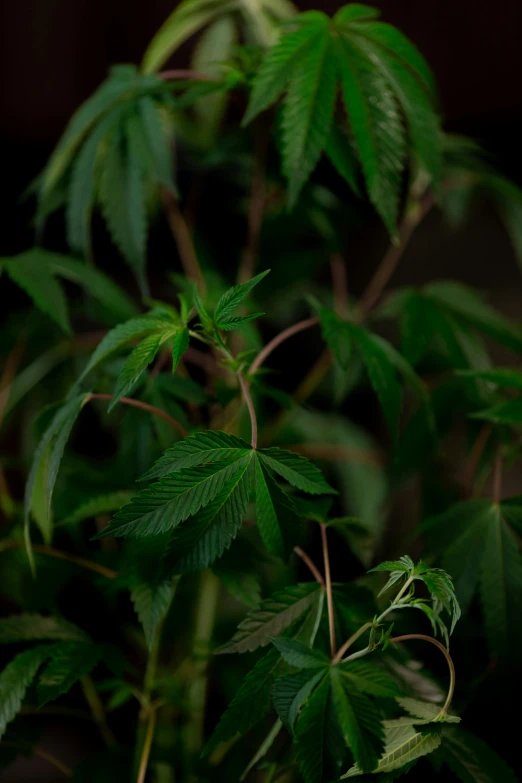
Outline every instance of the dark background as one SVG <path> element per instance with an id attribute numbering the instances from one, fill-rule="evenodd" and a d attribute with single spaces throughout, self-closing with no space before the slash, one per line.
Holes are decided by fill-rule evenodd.
<path id="1" fill-rule="evenodd" d="M 147 43 L 175 5 L 171 0 L 135 3 L 124 0 L 0 0 L 1 67 L 0 116 L 0 159 L 2 206 L 0 255 L 16 254 L 32 244 L 32 203 L 19 201 L 22 193 L 41 169 L 73 111 L 97 87 L 111 64 L 121 62 L 139 63 Z M 522 0 L 499 0 L 494 4 L 480 0 L 381 0 L 372 4 L 382 9 L 384 19 L 400 28 L 420 48 L 437 76 L 446 130 L 468 134 L 482 143 L 503 172 L 522 185 Z M 433 278 L 451 276 L 487 290 L 493 304 L 520 320 L 521 277 L 507 236 L 495 213 L 484 205 L 456 235 L 452 234 L 435 211 L 416 233 L 396 275 L 395 283 L 419 283 Z M 368 233 L 358 228 L 354 237 L 348 237 L 346 252 L 352 291 L 361 290 L 386 245 L 386 236 L 379 224 L 378 231 Z M 297 342 L 288 352 L 281 351 L 279 360 L 290 375 L 303 357 L 306 344 Z M 297 6 L 333 12 L 344 3 L 333 0 L 299 0 Z M 178 53 L 171 64 L 186 67 L 191 43 Z M 103 259 L 102 269 L 122 269 L 116 253 Z M 11 306 L 12 286 L 7 295 L 0 293 L 0 309 Z M 27 306 L 27 299 L 17 291 L 15 301 Z M 506 492 L 518 492 L 519 487 L 506 487 Z M 59 249 L 63 240 L 53 235 Z M 148 261 L 154 274 L 154 258 Z M 369 217 L 370 224 L 377 226 L 377 221 Z"/>

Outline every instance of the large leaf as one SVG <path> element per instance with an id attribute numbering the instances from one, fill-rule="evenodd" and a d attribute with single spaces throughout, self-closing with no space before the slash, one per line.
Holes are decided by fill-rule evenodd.
<path id="1" fill-rule="evenodd" d="M 29 531 L 30 517 L 32 513 L 46 541 L 50 541 L 52 534 L 52 500 L 54 488 L 65 446 L 77 417 L 88 398 L 88 394 L 84 393 L 71 399 L 62 405 L 56 413 L 41 439 L 35 452 L 25 490 L 24 503 L 24 509 L 26 541 L 29 541 Z"/>
<path id="2" fill-rule="evenodd" d="M 215 653 L 239 653 L 251 651 L 270 643 L 271 638 L 280 636 L 293 625 L 295 621 L 307 614 L 311 613 L 318 604 L 321 593 L 320 584 L 311 582 L 289 587 L 276 593 L 270 598 L 263 601 L 258 609 L 249 612 L 246 618 L 240 624 L 235 634 L 229 642 L 218 649 Z"/>
<path id="3" fill-rule="evenodd" d="M 251 454 L 228 461 L 216 462 L 194 468 L 183 468 L 178 472 L 164 478 L 142 491 L 117 513 L 106 528 L 97 537 L 113 536 L 120 537 L 140 537 L 160 534 L 166 532 L 196 513 L 215 499 L 227 482 L 250 462 Z"/>
<path id="4" fill-rule="evenodd" d="M 78 642 L 69 642 L 62 644 L 56 645 L 51 652 L 50 659 L 40 675 L 38 686 L 38 700 L 40 706 L 56 699 L 61 695 L 68 692 L 76 682 L 90 673 L 98 663 L 103 653 L 100 647 L 93 644 Z"/>
<path id="5" fill-rule="evenodd" d="M 255 460 L 255 479 L 256 519 L 260 535 L 268 551 L 272 554 L 286 559 L 292 551 L 294 546 L 299 543 L 302 527 L 299 517 L 290 497 L 280 489 L 271 472 L 259 459 Z"/>
<path id="6" fill-rule="evenodd" d="M 47 639 L 51 640 L 84 641 L 88 640 L 88 636 L 77 626 L 61 618 L 53 616 L 45 616 L 33 613 L 17 614 L 0 620 L 0 644 Z"/>
<path id="7" fill-rule="evenodd" d="M 51 652 L 52 646 L 41 645 L 18 654 L 5 668 L 0 674 L 0 738 L 2 737 L 9 722 L 13 720 L 19 711 L 27 689 L 32 682 L 40 667 Z"/>
<path id="8" fill-rule="evenodd" d="M 141 479 L 146 480 L 166 476 L 182 468 L 244 456 L 251 450 L 250 444 L 235 436 L 220 432 L 207 431 L 202 433 L 197 433 L 182 440 L 169 449 L 165 453 Z"/>
<path id="9" fill-rule="evenodd" d="M 245 678 L 231 703 L 226 711 L 222 716 L 203 752 L 205 756 L 220 744 L 233 738 L 244 734 L 264 717 L 269 711 L 271 702 L 270 697 L 272 685 L 275 676 L 280 666 L 280 657 L 277 651 L 272 649 L 260 659 Z"/>

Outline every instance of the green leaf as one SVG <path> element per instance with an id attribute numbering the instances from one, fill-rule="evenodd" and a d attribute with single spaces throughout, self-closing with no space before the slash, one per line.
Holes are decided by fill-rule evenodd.
<path id="1" fill-rule="evenodd" d="M 251 456 L 247 455 L 236 459 L 204 465 L 196 468 L 185 468 L 174 474 L 165 477 L 150 487 L 142 491 L 117 513 L 106 528 L 94 538 L 110 536 L 121 537 L 140 537 L 160 534 L 172 529 L 215 499 L 227 482 L 251 460 Z"/>
<path id="2" fill-rule="evenodd" d="M 511 388 L 522 389 L 522 373 L 512 368 L 506 368 L 496 367 L 490 370 L 460 370 L 457 374 L 462 377 L 470 377 L 486 381 L 496 385 L 502 388 Z"/>
<path id="3" fill-rule="evenodd" d="M 186 523 L 180 526 L 173 531 L 165 558 L 166 565 L 175 573 L 182 573 L 207 568 L 227 550 L 238 533 L 245 515 L 252 486 L 252 460 L 245 459 L 214 500 L 202 509 Z"/>
<path id="4" fill-rule="evenodd" d="M 497 783 L 497 781 L 504 783 L 516 783 L 517 777 L 514 772 L 505 761 L 482 740 L 461 728 L 445 727 L 443 733 L 443 740 L 439 755 L 458 779 L 464 783 Z"/>
<path id="5" fill-rule="evenodd" d="M 441 735 L 440 730 L 427 730 L 423 732 L 417 732 L 409 726 L 391 728 L 386 731 L 385 742 L 386 742 L 385 751 L 377 766 L 373 771 L 374 774 L 386 773 L 400 768 L 413 761 L 434 751 L 441 744 Z M 343 779 L 362 774 L 362 768 L 357 764 L 341 777 Z"/>
<path id="6" fill-rule="evenodd" d="M 240 624 L 235 634 L 229 642 L 216 650 L 216 654 L 248 652 L 269 644 L 272 637 L 278 637 L 291 627 L 295 621 L 313 612 L 320 598 L 321 591 L 319 583 L 303 583 L 275 593 L 272 597 L 263 601 L 258 609 L 248 613 L 246 618 Z"/>
<path id="7" fill-rule="evenodd" d="M 190 339 L 189 329 L 185 327 L 176 332 L 173 339 L 172 356 L 172 372 L 174 373 L 176 370 L 180 361 L 188 347 Z"/>
<path id="8" fill-rule="evenodd" d="M 383 219 L 390 233 L 395 234 L 405 153 L 405 134 L 395 97 L 387 81 L 367 59 L 348 41 L 348 40 L 338 39 L 338 63 L 343 97 L 362 167 L 370 199 Z"/>
<path id="9" fill-rule="evenodd" d="M 140 480 L 146 480 L 164 477 L 183 468 L 191 467 L 197 465 L 236 458 L 247 455 L 251 449 L 251 445 L 236 436 L 221 432 L 206 431 L 192 435 L 177 443 L 173 447 L 166 450 L 164 454 Z"/>
<path id="10" fill-rule="evenodd" d="M 441 706 L 433 703 L 420 701 L 412 698 L 403 697 L 397 699 L 398 703 L 412 716 L 422 721 L 432 722 L 436 719 L 440 720 L 441 714 Z M 449 723 L 456 723 L 460 722 L 460 718 L 450 715 L 445 715 L 445 721 Z M 387 722 L 388 726 L 391 723 Z"/>
<path id="11" fill-rule="evenodd" d="M 313 20 L 309 14 L 308 20 L 315 23 L 303 24 L 303 13 L 298 18 L 300 24 L 297 28 L 282 35 L 276 45 L 268 50 L 255 77 L 249 103 L 243 121 L 243 125 L 250 123 L 256 116 L 275 102 L 285 90 L 299 67 L 302 65 L 308 54 L 313 48 L 322 31 L 327 18 L 322 14 L 315 12 Z"/>
<path id="12" fill-rule="evenodd" d="M 47 639 L 74 641 L 85 641 L 89 638 L 82 630 L 75 625 L 61 618 L 52 616 L 44 616 L 33 613 L 25 613 L 18 615 L 14 615 L 0 620 L 0 644 Z"/>
<path id="13" fill-rule="evenodd" d="M 377 9 L 366 5 L 355 3 L 351 3 L 340 8 L 334 16 L 334 23 L 338 26 L 347 25 L 354 22 L 364 22 L 379 17 L 381 12 Z"/>
<path id="14" fill-rule="evenodd" d="M 273 447 L 268 449 L 262 449 L 257 452 L 260 460 L 267 465 L 292 485 L 301 490 L 313 495 L 332 494 L 338 494 L 327 483 L 321 471 L 311 462 L 306 458 L 292 452 Z"/>
<path id="15" fill-rule="evenodd" d="M 402 407 L 402 392 L 395 370 L 386 351 L 376 336 L 363 329 L 357 329 L 356 336 L 357 343 L 372 386 L 378 398 L 386 419 L 389 428 L 393 436 L 397 437 L 399 420 Z"/>
<path id="16" fill-rule="evenodd" d="M 300 771 L 306 783 L 323 783 L 325 771 L 325 757 L 331 749 L 337 756 L 337 739 L 338 727 L 335 723 L 335 715 L 332 708 L 330 689 L 330 678 L 326 675 L 306 701 L 295 726 L 295 738 L 294 743 L 296 757 L 301 766 Z"/>
<path id="17" fill-rule="evenodd" d="M 169 330 L 173 330 L 176 324 L 165 317 L 156 317 L 152 315 L 146 315 L 131 319 L 109 331 L 98 345 L 82 373 L 79 380 L 83 379 L 90 371 L 114 352 L 121 348 L 131 341 L 141 339 L 151 334 L 159 334 Z"/>
<path id="18" fill-rule="evenodd" d="M 333 702 L 345 741 L 352 751 L 358 765 L 363 772 L 370 772 L 376 766 L 384 747 L 382 722 L 377 708 L 369 698 L 358 690 L 353 681 L 341 667 L 333 667 L 330 674 Z"/>
<path id="19" fill-rule="evenodd" d="M 24 519 L 26 542 L 29 542 L 29 527 L 31 513 L 37 508 L 36 520 L 45 540 L 49 542 L 52 535 L 52 499 L 59 468 L 66 444 L 74 424 L 83 406 L 90 395 L 83 393 L 64 403 L 57 411 L 48 427 L 45 431 L 36 449 L 25 489 L 24 502 Z"/>
<path id="20" fill-rule="evenodd" d="M 330 665 L 330 659 L 324 654 L 303 643 L 296 640 L 281 637 L 272 639 L 272 643 L 280 653 L 285 661 L 291 665 L 301 669 L 307 669 L 328 668 Z"/>
<path id="21" fill-rule="evenodd" d="M 288 557 L 299 540 L 302 526 L 291 498 L 282 491 L 277 484 L 271 471 L 257 458 L 255 462 L 255 478 L 256 518 L 259 531 L 262 540 L 269 553 L 284 559 Z"/>
<path id="22" fill-rule="evenodd" d="M 122 397 L 127 395 L 133 388 L 141 376 L 152 362 L 156 356 L 163 342 L 170 336 L 168 332 L 165 334 L 160 334 L 154 333 L 146 336 L 133 350 L 127 359 L 119 375 L 108 410 L 112 411 Z"/>
<path id="23" fill-rule="evenodd" d="M 289 731 L 293 733 L 298 714 L 315 687 L 324 676 L 324 669 L 312 672 L 308 669 L 304 669 L 296 673 L 283 676 L 276 680 L 272 688 L 272 700 L 277 713 L 283 724 Z"/>
<path id="24" fill-rule="evenodd" d="M 319 34 L 314 40 L 314 45 L 307 53 L 306 66 L 296 69 L 287 91 L 282 110 L 282 146 L 283 170 L 288 180 L 289 186 L 288 201 L 290 206 L 294 206 L 303 186 L 316 166 L 329 138 L 333 120 L 337 87 L 337 70 L 335 53 L 331 42 L 329 28 L 324 24 Z"/>
<path id="25" fill-rule="evenodd" d="M 131 587 L 130 595 L 138 618 L 143 628 L 148 647 L 151 649 L 155 636 L 155 632 L 159 624 L 166 614 L 170 605 L 173 593 L 172 580 L 159 578 L 139 583 Z"/>
<path id="26" fill-rule="evenodd" d="M 4 734 L 7 724 L 15 718 L 21 707 L 27 689 L 32 682 L 42 664 L 50 653 L 52 646 L 40 645 L 29 650 L 24 651 L 13 658 L 0 674 L 0 739 Z"/>
<path id="27" fill-rule="evenodd" d="M 271 270 L 266 270 L 245 283 L 236 285 L 225 292 L 218 301 L 214 311 L 213 317 L 214 321 L 217 325 L 233 313 L 241 304 L 251 291 Z"/>
<path id="28" fill-rule="evenodd" d="M 333 311 L 324 307 L 320 313 L 321 326 L 323 336 L 334 357 L 343 370 L 348 370 L 353 356 L 354 335 L 352 327 L 343 319 Z"/>
<path id="29" fill-rule="evenodd" d="M 68 692 L 76 682 L 90 673 L 102 657 L 102 650 L 96 645 L 79 642 L 68 642 L 63 644 L 56 645 L 51 652 L 50 659 L 40 675 L 38 686 L 38 702 L 40 707 Z"/>
<path id="30" fill-rule="evenodd" d="M 61 286 L 55 279 L 48 265 L 43 258 L 33 251 L 28 251 L 12 259 L 0 259 L 0 269 L 5 268 L 8 275 L 14 283 L 23 289 L 29 296 L 38 309 L 53 319 L 66 334 L 71 334 L 71 329 L 66 299 Z"/>
<path id="31" fill-rule="evenodd" d="M 398 688 L 394 680 L 382 669 L 375 665 L 362 661 L 355 660 L 344 662 L 339 664 L 339 668 L 342 672 L 344 677 L 357 689 L 362 692 L 378 697 L 385 698 L 396 698 L 399 693 Z"/>
<path id="32" fill-rule="evenodd" d="M 226 331 L 232 331 L 241 327 L 253 320 L 265 314 L 263 312 L 259 312 L 246 316 L 229 316 L 216 323 L 217 328 Z"/>
<path id="33" fill-rule="evenodd" d="M 121 135 L 117 132 L 111 139 L 105 155 L 100 191 L 101 204 L 110 233 L 115 243 L 133 270 L 143 295 L 148 295 L 148 287 L 145 274 L 147 231 L 147 221 L 145 199 L 145 185 L 143 171 L 139 160 L 132 149 L 125 149 Z"/>
<path id="34" fill-rule="evenodd" d="M 160 104 L 148 96 L 144 96 L 137 101 L 137 110 L 135 114 L 130 116 L 127 126 L 130 147 L 138 157 L 144 170 L 151 178 L 155 182 L 163 185 L 171 191 L 175 191 L 175 186 L 172 175 L 173 163 L 171 155 L 171 140 L 166 130 Z"/>
<path id="35" fill-rule="evenodd" d="M 353 192 L 360 197 L 360 190 L 358 182 L 358 163 L 355 150 L 348 136 L 333 122 L 325 148 L 325 153 L 336 170 L 347 182 Z"/>
<path id="36" fill-rule="evenodd" d="M 234 698 L 226 711 L 222 716 L 211 737 L 203 751 L 203 755 L 208 755 L 220 744 L 232 739 L 237 736 L 242 736 L 268 713 L 271 703 L 270 696 L 273 680 L 280 666 L 280 656 L 276 650 L 272 649 L 261 658 L 243 680 Z"/>
<path id="37" fill-rule="evenodd" d="M 61 526 L 66 525 L 74 526 L 88 519 L 93 518 L 102 514 L 112 513 L 118 510 L 132 499 L 132 493 L 125 491 L 120 491 L 93 497 L 81 504 L 58 524 Z"/>

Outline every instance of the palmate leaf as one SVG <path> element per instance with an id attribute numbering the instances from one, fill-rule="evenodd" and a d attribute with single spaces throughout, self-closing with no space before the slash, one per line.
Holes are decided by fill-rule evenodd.
<path id="1" fill-rule="evenodd" d="M 88 641 L 88 635 L 75 625 L 62 618 L 51 616 L 45 616 L 33 613 L 18 614 L 0 620 L 0 644 L 28 641 L 43 640 Z"/>
<path id="2" fill-rule="evenodd" d="M 251 445 L 236 436 L 221 432 L 206 431 L 192 435 L 179 442 L 165 452 L 163 456 L 158 459 L 154 465 L 140 480 L 146 480 L 162 477 L 186 467 L 244 456 L 251 450 Z"/>
<path id="3" fill-rule="evenodd" d="M 371 771 L 375 774 L 386 773 L 401 768 L 415 760 L 432 752 L 441 744 L 441 728 L 427 729 L 422 732 L 417 732 L 410 726 L 388 728 L 384 739 L 386 744 L 384 754 L 379 761 L 377 767 Z M 344 779 L 357 776 L 362 774 L 362 769 L 357 763 L 341 778 Z"/>
<path id="4" fill-rule="evenodd" d="M 495 367 L 495 368 L 484 370 L 463 370 L 458 372 L 459 377 L 472 378 L 486 381 L 496 385 L 502 388 L 509 388 L 522 389 L 522 373 L 512 368 Z"/>
<path id="5" fill-rule="evenodd" d="M 19 711 L 27 689 L 32 682 L 41 666 L 51 652 L 53 645 L 40 645 L 16 655 L 0 674 L 0 738 L 2 737 L 9 722 L 13 720 Z"/>
<path id="6" fill-rule="evenodd" d="M 240 528 L 244 517 L 252 486 L 252 463 L 245 460 L 242 465 L 214 499 L 187 522 L 174 530 L 169 542 L 168 550 L 164 558 L 165 567 L 173 573 L 182 573 L 207 568 L 229 548 Z"/>
<path id="7" fill-rule="evenodd" d="M 229 653 L 241 653 L 255 650 L 270 643 L 271 638 L 280 636 L 293 625 L 295 621 L 313 612 L 318 605 L 321 595 L 320 585 L 316 583 L 302 583 L 285 589 L 276 593 L 270 598 L 263 601 L 258 609 L 248 613 L 247 617 L 240 624 L 235 634 L 229 642 L 216 650 L 216 654 Z"/>
<path id="8" fill-rule="evenodd" d="M 160 534 L 172 529 L 210 503 L 221 491 L 227 482 L 251 460 L 251 454 L 230 460 L 212 463 L 195 468 L 184 468 L 174 474 L 165 477 L 141 492 L 116 514 L 107 527 L 95 538 L 108 536 L 125 537 L 140 537 Z"/>
<path id="9" fill-rule="evenodd" d="M 113 398 L 109 406 L 109 411 L 113 410 L 121 398 L 129 393 L 133 388 L 141 376 L 152 362 L 156 356 L 163 342 L 169 338 L 169 332 L 161 334 L 154 333 L 146 336 L 133 350 L 127 359 L 119 375 L 114 392 Z"/>
<path id="10" fill-rule="evenodd" d="M 50 655 L 50 659 L 41 673 L 38 684 L 38 699 L 40 707 L 68 692 L 74 684 L 91 672 L 104 654 L 101 648 L 91 643 L 77 642 L 68 642 L 62 644 L 54 645 Z"/>
<path id="11" fill-rule="evenodd" d="M 244 283 L 239 284 L 226 291 L 217 302 L 214 312 L 213 317 L 214 322 L 218 328 L 223 328 L 220 323 L 231 316 L 257 284 L 271 271 L 267 270 Z"/>
<path id="12" fill-rule="evenodd" d="M 90 395 L 83 393 L 67 401 L 59 408 L 42 437 L 35 452 L 24 495 L 24 522 L 25 536 L 29 557 L 32 564 L 32 555 L 30 551 L 30 543 L 29 528 L 31 514 L 34 516 L 46 541 L 51 540 L 52 530 L 52 518 L 51 509 L 53 492 L 60 464 L 66 444 L 77 417 Z"/>
<path id="13" fill-rule="evenodd" d="M 273 682 L 276 675 L 281 666 L 281 660 L 279 654 L 275 649 L 272 649 L 262 657 L 244 679 L 237 693 L 226 711 L 222 716 L 211 737 L 203 751 L 203 755 L 208 755 L 220 744 L 245 733 L 257 723 L 268 713 L 271 703 L 270 695 Z"/>

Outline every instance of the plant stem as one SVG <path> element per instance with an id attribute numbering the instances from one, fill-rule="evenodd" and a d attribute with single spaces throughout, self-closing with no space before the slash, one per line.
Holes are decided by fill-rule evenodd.
<path id="1" fill-rule="evenodd" d="M 399 230 L 399 243 L 391 245 L 362 295 L 357 310 L 359 321 L 363 318 L 375 305 L 396 269 L 415 229 L 429 212 L 434 204 L 434 197 L 431 191 L 425 194 L 419 202 L 415 202 L 408 211 Z"/>
<path id="2" fill-rule="evenodd" d="M 80 556 L 73 555 L 50 546 L 34 544 L 32 546 L 33 551 L 70 562 L 98 573 L 110 579 L 115 579 L 118 575 L 116 571 L 89 560 Z M 0 541 L 0 552 L 10 549 L 25 549 L 25 544 L 17 541 Z"/>
<path id="3" fill-rule="evenodd" d="M 352 645 L 359 638 L 370 628 L 374 626 L 374 622 L 367 622 L 362 626 L 344 643 L 335 656 L 332 662 L 335 664 L 339 662 L 343 657 L 345 653 Z"/>
<path id="4" fill-rule="evenodd" d="M 500 504 L 502 497 L 502 483 L 503 461 L 501 450 L 499 446 L 495 459 L 493 481 L 493 502 L 496 504 Z"/>
<path id="5" fill-rule="evenodd" d="M 90 676 L 87 675 L 81 679 L 81 685 L 87 702 L 94 720 L 107 747 L 110 747 L 116 744 L 116 740 L 110 728 L 107 723 L 103 705 Z"/>
<path id="6" fill-rule="evenodd" d="M 325 582 L 323 577 L 317 567 L 306 552 L 299 546 L 295 546 L 294 551 L 305 563 L 308 567 L 311 572 L 318 583 L 325 587 Z"/>
<path id="7" fill-rule="evenodd" d="M 268 135 L 264 126 L 258 121 L 256 127 L 256 146 L 248 214 L 248 222 L 247 239 L 238 273 L 238 283 L 244 283 L 254 276 L 260 237 L 265 208 L 266 196 L 266 160 L 268 144 Z"/>
<path id="8" fill-rule="evenodd" d="M 194 677 L 190 685 L 188 695 L 188 713 L 190 717 L 186 732 L 186 747 L 192 757 L 200 753 L 203 743 L 203 734 L 206 702 L 207 680 L 207 670 L 210 657 L 210 647 L 214 626 L 219 594 L 220 582 L 210 569 L 202 573 L 194 632 L 193 651 L 193 667 Z"/>
<path id="9" fill-rule="evenodd" d="M 329 557 L 326 525 L 320 524 L 324 565 L 328 615 L 331 653 L 332 657 L 335 657 L 336 653 L 335 624 L 332 588 Z"/>
<path id="10" fill-rule="evenodd" d="M 186 81 L 196 81 L 209 82 L 216 81 L 204 73 L 186 69 L 167 69 L 157 74 L 157 77 L 165 81 L 171 81 L 175 80 Z"/>
<path id="11" fill-rule="evenodd" d="M 156 709 L 152 708 L 148 710 L 147 727 L 144 741 L 142 749 L 138 773 L 137 779 L 137 783 L 144 783 L 146 775 L 154 735 L 156 719 Z"/>
<path id="12" fill-rule="evenodd" d="M 187 278 L 195 282 L 202 293 L 205 289 L 204 280 L 194 248 L 190 232 L 179 206 L 176 195 L 166 188 L 162 188 L 162 195 L 165 213 L 177 246 L 183 269 Z"/>
<path id="13" fill-rule="evenodd" d="M 391 638 L 389 643 L 397 643 L 402 641 L 417 640 L 415 639 L 426 641 L 434 645 L 442 652 L 446 659 L 450 673 L 450 682 L 447 697 L 441 711 L 442 716 L 446 714 L 450 706 L 454 693 L 456 677 L 454 664 L 447 648 L 434 638 L 423 634 L 408 634 L 402 636 Z"/>
<path id="14" fill-rule="evenodd" d="M 267 344 L 260 352 L 252 364 L 249 371 L 253 375 L 273 351 L 283 342 L 290 337 L 319 323 L 319 317 L 311 317 L 295 324 L 285 329 L 271 340 Z"/>
<path id="15" fill-rule="evenodd" d="M 121 397 L 118 402 L 141 409 L 150 413 L 165 421 L 183 437 L 187 436 L 189 433 L 182 424 L 171 417 L 164 411 L 143 401 L 125 397 Z M 114 395 L 102 393 L 92 393 L 87 397 L 87 402 L 91 400 L 112 400 Z"/>
<path id="16" fill-rule="evenodd" d="M 238 378 L 245 403 L 246 403 L 250 418 L 251 424 L 251 443 L 253 449 L 257 448 L 258 432 L 257 419 L 249 385 L 242 374 L 238 372 Z"/>

